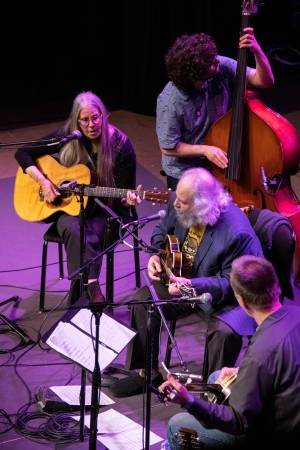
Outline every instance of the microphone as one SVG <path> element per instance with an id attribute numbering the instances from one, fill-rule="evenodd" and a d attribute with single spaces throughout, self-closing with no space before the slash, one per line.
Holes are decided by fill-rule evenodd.
<path id="1" fill-rule="evenodd" d="M 180 297 L 180 300 L 189 300 L 194 303 L 194 301 L 197 305 L 197 303 L 208 304 L 212 303 L 213 298 L 211 293 L 207 292 L 203 293 L 198 296 L 186 296 Z"/>
<path id="2" fill-rule="evenodd" d="M 82 133 L 78 130 L 74 130 L 74 131 L 67 135 L 63 137 L 59 140 L 59 144 L 65 145 L 68 142 L 74 139 L 78 139 L 82 138 Z"/>
<path id="3" fill-rule="evenodd" d="M 145 224 L 149 222 L 154 220 L 163 219 L 166 215 L 166 211 L 164 210 L 160 210 L 155 214 L 148 216 L 143 217 L 136 220 L 125 225 L 140 225 Z"/>

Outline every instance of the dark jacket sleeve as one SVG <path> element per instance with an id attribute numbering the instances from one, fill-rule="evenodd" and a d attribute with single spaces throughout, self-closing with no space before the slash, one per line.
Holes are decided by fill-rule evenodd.
<path id="1" fill-rule="evenodd" d="M 34 145 L 26 145 L 18 149 L 15 154 L 15 158 L 20 166 L 25 171 L 28 167 L 36 165 L 36 159 L 45 155 L 51 155 L 57 153 L 59 149 L 59 144 L 49 146 L 41 144 Z M 41 141 L 53 138 L 58 138 L 64 135 L 62 128 L 44 137 L 39 140 Z"/>

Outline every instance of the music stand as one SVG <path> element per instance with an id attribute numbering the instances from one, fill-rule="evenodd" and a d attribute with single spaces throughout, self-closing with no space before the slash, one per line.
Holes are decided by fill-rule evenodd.
<path id="1" fill-rule="evenodd" d="M 104 250 L 98 253 L 88 261 L 84 262 L 84 207 L 83 198 L 85 185 L 76 185 L 76 190 L 79 190 L 80 204 L 80 267 L 69 276 L 68 279 L 73 279 L 78 276 L 80 281 L 80 292 L 84 294 L 85 292 L 84 286 L 87 275 L 87 268 L 95 261 L 112 250 L 126 237 L 126 232 L 123 238 L 117 240 Z M 95 363 L 92 378 L 91 416 L 90 423 L 90 429 L 89 450 L 96 450 L 97 428 L 97 420 L 99 407 L 98 400 L 98 395 L 101 390 L 101 375 L 98 358 L 98 348 L 96 344 L 95 351 Z M 80 438 L 82 442 L 84 439 L 84 428 L 85 398 L 86 373 L 83 368 L 81 379 L 80 404 Z M 88 307 L 94 315 L 96 331 L 95 339 L 98 343 L 100 320 L 103 310 L 107 307 L 111 307 L 113 305 L 109 305 L 105 302 L 100 304 L 94 304 L 90 302 Z M 99 199 L 95 198 L 94 201 L 116 220 L 122 225 L 121 219 L 106 205 L 102 203 Z M 127 230 L 127 235 L 131 234 L 131 231 Z"/>

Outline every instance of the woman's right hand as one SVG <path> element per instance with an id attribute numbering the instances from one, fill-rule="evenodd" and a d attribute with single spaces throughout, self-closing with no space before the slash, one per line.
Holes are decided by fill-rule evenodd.
<path id="1" fill-rule="evenodd" d="M 54 201 L 56 197 L 58 197 L 60 194 L 52 183 L 46 178 L 40 182 L 41 189 L 44 197 L 45 201 L 50 203 Z"/>
<path id="2" fill-rule="evenodd" d="M 148 267 L 147 265 L 148 273 L 149 277 L 153 280 L 159 281 L 161 279 L 160 278 L 157 274 L 163 271 L 162 270 L 160 259 L 161 258 L 157 255 L 152 255 L 154 256 L 151 256 L 148 262 Z"/>

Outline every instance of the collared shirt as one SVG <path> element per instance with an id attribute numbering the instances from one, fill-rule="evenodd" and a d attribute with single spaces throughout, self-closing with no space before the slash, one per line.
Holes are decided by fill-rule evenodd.
<path id="1" fill-rule="evenodd" d="M 185 91 L 177 88 L 173 82 L 168 83 L 158 97 L 157 102 L 157 113 L 156 130 L 160 148 L 173 149 L 180 142 L 191 144 L 203 144 L 206 133 L 212 124 L 229 110 L 231 106 L 232 95 L 237 62 L 230 58 L 222 56 L 217 56 L 220 60 L 219 72 L 205 83 L 203 89 L 194 89 L 191 91 Z M 162 166 L 166 174 L 175 178 L 180 178 L 182 172 L 191 167 L 202 167 L 206 165 L 206 159 L 202 157 L 189 158 L 168 156 L 162 155 Z M 250 68 L 247 68 L 247 77 L 249 74 Z"/>
<path id="2" fill-rule="evenodd" d="M 228 405 L 211 404 L 203 400 L 195 400 L 188 410 L 210 428 L 217 428 L 233 434 L 249 434 L 269 436 L 273 435 L 284 436 L 300 434 L 300 310 L 299 306 L 285 305 L 266 318 L 256 330 L 240 366 L 238 376 L 233 386 Z"/>

